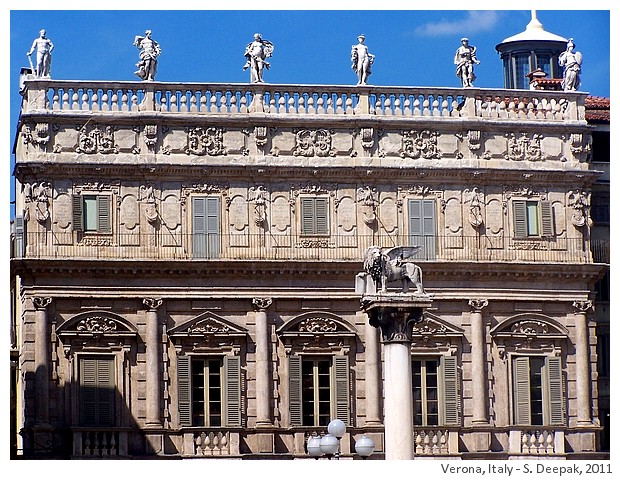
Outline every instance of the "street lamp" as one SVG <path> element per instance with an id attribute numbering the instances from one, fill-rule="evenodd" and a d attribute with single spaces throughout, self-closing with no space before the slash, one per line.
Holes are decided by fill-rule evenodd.
<path id="1" fill-rule="evenodd" d="M 339 460 L 340 445 L 340 441 L 346 432 L 346 425 L 340 419 L 335 419 L 330 422 L 327 428 L 328 433 L 322 436 L 314 434 L 307 440 L 307 450 L 309 455 L 316 459 L 324 455 L 329 459 L 335 458 Z M 355 450 L 358 455 L 364 459 L 370 456 L 374 451 L 374 443 L 371 438 L 367 437 L 366 435 L 362 435 L 355 443 Z"/>

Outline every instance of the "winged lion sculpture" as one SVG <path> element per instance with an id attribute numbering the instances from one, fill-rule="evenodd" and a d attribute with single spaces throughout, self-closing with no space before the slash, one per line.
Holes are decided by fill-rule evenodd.
<path id="1" fill-rule="evenodd" d="M 413 258 L 423 247 L 417 246 L 403 246 L 384 248 L 376 246 L 372 246 L 367 251 L 364 263 L 364 270 L 374 279 L 377 291 L 386 292 L 388 282 L 401 280 L 402 284 L 402 292 L 407 293 L 409 289 L 409 283 L 414 284 L 417 294 L 425 294 L 422 284 L 422 272 L 420 267 L 409 260 Z"/>

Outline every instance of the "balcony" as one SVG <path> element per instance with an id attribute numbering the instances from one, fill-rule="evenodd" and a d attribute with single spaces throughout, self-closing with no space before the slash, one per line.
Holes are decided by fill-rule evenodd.
<path id="1" fill-rule="evenodd" d="M 375 245 L 386 248 L 403 245 L 420 245 L 424 249 L 414 258 L 421 261 L 524 262 L 569 263 L 583 264 L 592 262 L 593 257 L 586 242 L 581 238 L 516 238 L 501 236 L 443 236 L 412 238 L 408 236 L 365 235 L 327 236 L 323 237 L 263 234 L 251 235 L 247 234 L 187 235 L 178 234 L 130 235 L 87 235 L 74 233 L 30 232 L 23 238 L 16 238 L 13 245 L 14 258 L 42 259 L 121 260 L 191 260 L 314 261 L 363 261 L 368 248 Z"/>

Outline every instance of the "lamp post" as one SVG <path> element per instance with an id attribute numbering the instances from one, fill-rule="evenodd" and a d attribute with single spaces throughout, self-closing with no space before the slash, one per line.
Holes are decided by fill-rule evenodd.
<path id="1" fill-rule="evenodd" d="M 331 460 L 332 458 L 339 459 L 340 447 L 340 441 L 346 432 L 346 425 L 340 419 L 335 419 L 330 422 L 327 427 L 328 433 L 322 436 L 314 434 L 307 440 L 307 450 L 309 455 L 318 460 L 322 455 Z M 374 450 L 374 443 L 371 438 L 367 437 L 366 435 L 362 435 L 355 443 L 355 450 L 358 455 L 364 459 L 370 456 Z"/>

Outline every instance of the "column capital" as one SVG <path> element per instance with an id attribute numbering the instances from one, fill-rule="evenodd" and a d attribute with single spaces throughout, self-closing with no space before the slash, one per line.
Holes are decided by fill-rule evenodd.
<path id="1" fill-rule="evenodd" d="M 477 312 L 478 313 L 488 306 L 489 302 L 485 299 L 471 299 L 467 302 L 473 312 Z"/>
<path id="2" fill-rule="evenodd" d="M 53 298 L 49 297 L 42 297 L 36 296 L 32 298 L 33 306 L 34 304 L 35 309 L 40 310 L 45 310 L 50 304 Z"/>
<path id="3" fill-rule="evenodd" d="M 143 301 L 144 305 L 151 311 L 155 311 L 156 310 L 162 305 L 163 301 L 162 299 L 158 298 L 144 298 Z"/>
<path id="4" fill-rule="evenodd" d="M 255 310 L 258 311 L 263 311 L 267 310 L 272 303 L 272 298 L 266 297 L 267 298 L 258 297 L 254 297 L 252 300 L 252 304 Z"/>
<path id="5" fill-rule="evenodd" d="M 572 305 L 575 309 L 575 313 L 580 314 L 586 314 L 588 310 L 593 309 L 593 302 L 589 300 L 585 300 L 583 301 L 574 301 Z"/>

